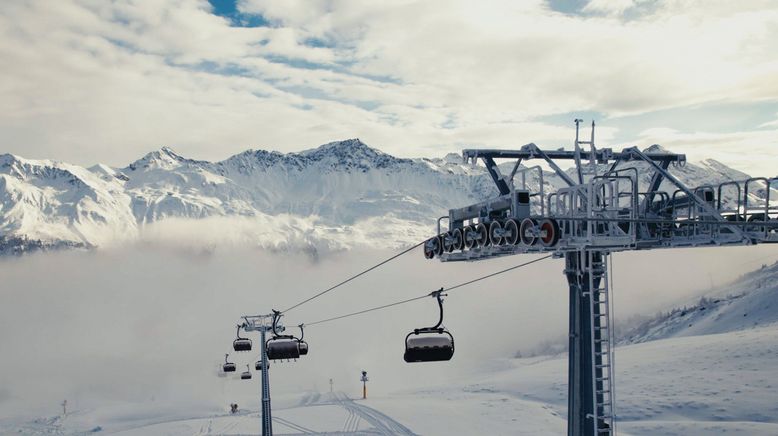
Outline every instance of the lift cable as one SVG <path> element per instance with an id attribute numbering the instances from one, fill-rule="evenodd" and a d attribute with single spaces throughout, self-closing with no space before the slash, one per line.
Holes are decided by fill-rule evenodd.
<path id="1" fill-rule="evenodd" d="M 280 312 L 281 313 L 286 313 L 325 294 L 357 278 L 407 253 L 424 244 L 427 241 L 425 240 L 410 247 L 384 260 L 357 274 L 352 276 L 347 279 L 304 300 Z"/>
<path id="2" fill-rule="evenodd" d="M 358 315 L 391 307 L 438 295 L 442 292 L 446 292 L 501 274 L 553 257 L 553 255 L 547 255 L 547 256 L 523 263 L 462 283 L 446 288 L 442 288 L 438 290 L 419 296 L 362 310 L 334 317 L 325 319 L 310 323 L 305 323 L 306 328 L 314 325 L 321 324 Z"/>

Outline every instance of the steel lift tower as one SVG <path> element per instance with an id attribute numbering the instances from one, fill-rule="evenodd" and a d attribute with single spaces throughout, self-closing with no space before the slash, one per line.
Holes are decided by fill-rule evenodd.
<path id="1" fill-rule="evenodd" d="M 476 261 L 501 256 L 530 253 L 550 253 L 565 260 L 564 272 L 569 285 L 568 436 L 614 435 L 614 342 L 608 273 L 608 256 L 614 252 L 665 248 L 748 245 L 778 242 L 778 205 L 771 201 L 778 193 L 778 178 L 751 178 L 740 181 L 727 180 L 715 185 L 688 187 L 670 171 L 670 166 L 683 167 L 687 161 L 684 155 L 668 153 L 653 147 L 644 152 L 635 147 L 625 148 L 621 152 L 595 147 L 594 121 L 589 141 L 579 140 L 579 120 L 575 120 L 576 136 L 573 150 L 543 150 L 531 143 L 515 151 L 467 149 L 463 151 L 463 161 L 475 164 L 480 159 L 494 182 L 499 194 L 496 198 L 458 209 L 451 209 L 448 215 L 438 219 L 438 235 L 424 242 L 424 255 L 429 259 L 437 257 L 442 261 Z M 552 172 L 544 171 L 541 166 L 525 166 L 529 161 L 540 159 Z M 560 168 L 558 161 L 573 161 L 570 171 Z M 447 220 L 448 230 L 441 229 L 442 220 Z M 498 166 L 499 159 L 512 161 Z"/>
<path id="2" fill-rule="evenodd" d="M 273 331 L 273 313 L 266 315 L 243 316 L 244 322 L 241 327 L 247 332 L 254 331 L 258 331 L 260 335 L 261 363 L 261 404 L 262 426 L 262 436 L 273 436 L 272 426 L 271 405 L 269 379 L 269 368 L 265 344 L 266 344 L 266 333 Z M 277 325 L 275 330 L 279 332 L 285 331 L 283 326 Z"/>

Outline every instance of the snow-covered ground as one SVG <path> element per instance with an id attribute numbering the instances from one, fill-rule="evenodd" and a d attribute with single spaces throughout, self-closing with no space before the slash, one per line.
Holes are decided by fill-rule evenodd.
<path id="1" fill-rule="evenodd" d="M 387 253 L 353 253 L 306 263 L 298 257 L 249 252 L 232 255 L 196 255 L 146 249 L 136 252 L 52 253 L 2 260 L 0 272 L 4 279 L 0 309 L 0 434 L 130 434 L 135 435 L 258 434 L 259 378 L 247 382 L 217 375 L 216 367 L 234 336 L 234 320 L 239 314 L 295 302 L 353 272 L 358 265 L 372 265 Z M 276 434 L 559 435 L 566 427 L 566 354 L 511 359 L 516 351 L 565 332 L 566 295 L 561 260 L 550 260 L 452 294 L 446 300 L 446 324 L 457 338 L 457 353 L 450 363 L 409 365 L 401 361 L 402 341 L 408 329 L 426 324 L 438 314 L 432 301 L 306 329 L 312 353 L 295 363 L 276 363 L 271 368 Z M 745 247 L 729 249 L 688 249 L 671 258 L 650 253 L 622 254 L 615 259 L 617 313 L 628 315 L 661 309 L 662 314 L 640 325 L 616 350 L 616 391 L 620 433 L 637 435 L 778 434 L 778 321 L 774 309 L 778 294 L 778 265 L 768 265 L 711 291 L 699 292 L 700 276 L 704 286 L 711 282 L 700 265 L 719 270 L 718 284 L 738 276 L 743 267 L 732 264 L 776 258 L 772 247 Z M 469 264 L 423 263 L 418 255 L 404 258 L 290 315 L 290 322 L 307 322 L 412 296 L 514 265 L 516 258 Z M 638 275 L 648 263 L 654 268 L 683 267 L 690 282 Z M 329 395 L 328 378 L 335 378 L 335 390 L 355 398 L 361 393 L 357 375 L 362 368 L 370 370 L 369 400 L 350 400 L 342 395 Z M 239 365 L 253 364 L 256 355 L 231 356 Z M 239 402 L 242 414 L 228 415 L 226 404 Z M 58 416 L 58 403 L 68 398 L 68 415 Z M 472 327 L 474 308 L 478 309 L 477 328 Z"/>
<path id="2" fill-rule="evenodd" d="M 621 347 L 617 351 L 617 408 L 619 433 L 635 435 L 716 435 L 721 434 L 778 435 L 778 325 L 768 326 L 726 333 L 665 339 Z M 432 385 L 399 392 L 371 392 L 369 400 L 349 400 L 344 394 L 306 393 L 298 399 L 276 402 L 274 428 L 276 434 L 348 434 L 411 435 L 556 435 L 565 433 L 566 383 L 566 361 L 562 355 L 551 358 L 507 359 L 492 364 L 492 369 L 445 385 Z M 195 410 L 146 404 L 128 404 L 91 410 L 76 410 L 65 416 L 22 422 L 12 419 L 0 420 L 0 433 L 10 434 L 81 434 L 90 430 L 104 434 L 138 435 L 257 434 L 259 428 L 258 403 L 245 405 L 246 412 L 233 416 L 219 410 Z"/>

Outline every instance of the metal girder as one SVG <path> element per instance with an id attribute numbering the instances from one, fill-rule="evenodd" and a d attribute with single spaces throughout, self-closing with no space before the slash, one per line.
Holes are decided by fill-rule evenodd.
<path id="1" fill-rule="evenodd" d="M 540 157 L 545 159 L 568 160 L 575 160 L 575 151 L 563 150 L 540 150 L 533 142 L 524 146 L 519 150 L 479 149 L 467 149 L 463 150 L 463 157 L 466 159 L 472 159 L 480 157 L 490 157 L 494 159 L 530 159 Z M 599 162 L 606 162 L 614 159 L 627 161 L 632 160 L 637 160 L 635 156 L 625 150 L 621 152 L 614 152 L 609 148 L 602 148 L 595 151 L 594 158 Z M 686 156 L 683 154 L 665 153 L 643 153 L 643 155 L 656 162 L 677 162 L 682 163 L 686 161 Z M 591 151 L 580 150 L 580 157 L 583 161 L 592 159 Z"/>
<path id="2" fill-rule="evenodd" d="M 486 166 L 487 170 L 495 183 L 499 191 L 500 195 L 506 195 L 510 193 L 510 188 L 505 180 L 501 174 L 498 167 L 494 160 L 490 157 L 483 157 L 484 162 Z"/>
<path id="3" fill-rule="evenodd" d="M 693 192 L 674 176 L 665 169 L 660 166 L 647 154 L 642 152 L 636 146 L 623 150 L 623 153 L 630 153 L 652 166 L 657 173 L 672 183 L 692 200 L 716 221 L 721 222 L 726 221 L 717 210 L 700 198 L 697 194 Z M 731 226 L 732 231 L 743 239 L 747 239 L 742 230 L 734 226 Z"/>

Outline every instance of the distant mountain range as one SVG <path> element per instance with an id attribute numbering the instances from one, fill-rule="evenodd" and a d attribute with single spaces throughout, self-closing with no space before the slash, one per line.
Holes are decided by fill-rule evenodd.
<path id="1" fill-rule="evenodd" d="M 32 160 L 9 154 L 0 155 L 0 251 L 5 254 L 55 248 L 90 248 L 121 245 L 137 241 L 193 238 L 208 246 L 221 244 L 221 240 L 276 250 L 302 249 L 307 250 L 345 249 L 362 246 L 395 247 L 419 241 L 433 233 L 437 217 L 447 214 L 449 208 L 462 206 L 496 195 L 492 181 L 481 166 L 464 165 L 457 153 L 441 158 L 404 159 L 391 156 L 354 139 L 329 143 L 304 152 L 283 154 L 275 151 L 249 150 L 217 162 L 188 159 L 165 147 L 150 153 L 121 169 L 99 164 L 89 168 L 50 160 Z M 710 159 L 671 170 L 689 186 L 748 178 L 745 174 Z M 543 174 L 546 193 L 563 185 L 561 179 L 550 173 Z M 537 190 L 538 178 L 529 178 L 528 185 Z M 651 146 L 650 151 L 662 151 L 661 147 Z"/>

